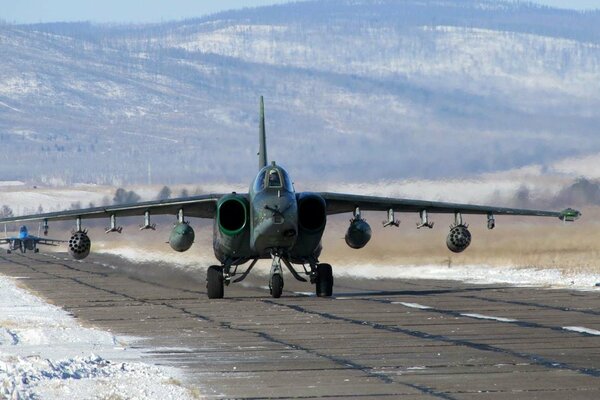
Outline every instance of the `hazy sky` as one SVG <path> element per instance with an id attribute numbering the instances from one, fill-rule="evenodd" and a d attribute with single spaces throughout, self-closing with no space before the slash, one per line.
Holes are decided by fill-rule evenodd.
<path id="1" fill-rule="evenodd" d="M 0 19 L 10 22 L 25 23 L 60 21 L 130 22 L 155 22 L 196 17 L 224 10 L 272 4 L 285 3 L 290 0 L 123 0 L 0 0 Z M 557 7 L 581 9 L 600 8 L 600 0 L 532 0 L 538 3 Z"/>

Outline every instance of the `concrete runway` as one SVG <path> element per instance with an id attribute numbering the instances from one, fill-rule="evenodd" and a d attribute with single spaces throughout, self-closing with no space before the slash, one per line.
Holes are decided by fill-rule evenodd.
<path id="1" fill-rule="evenodd" d="M 334 298 L 323 299 L 308 295 L 313 286 L 297 282 L 287 273 L 283 297 L 277 300 L 269 298 L 266 275 L 251 275 L 245 282 L 226 287 L 226 299 L 211 302 L 206 298 L 204 269 L 199 272 L 187 272 L 163 265 L 133 264 L 113 256 L 93 255 L 80 263 L 61 253 L 0 255 L 0 274 L 21 278 L 20 283 L 89 324 L 120 334 L 149 337 L 139 345 L 151 349 L 147 355 L 155 363 L 180 367 L 187 373 L 187 383 L 198 388 L 206 397 L 267 399 L 294 398 L 512 399 L 600 399 L 600 335 L 600 303 L 600 293 L 475 285 L 444 281 L 373 281 L 362 279 L 335 279 Z M 568 330 L 563 327 L 584 328 L 591 333 Z"/>

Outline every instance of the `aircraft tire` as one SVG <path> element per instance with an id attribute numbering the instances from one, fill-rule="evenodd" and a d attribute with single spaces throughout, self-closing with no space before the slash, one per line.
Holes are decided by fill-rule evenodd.
<path id="1" fill-rule="evenodd" d="M 36 248 L 34 251 L 34 253 L 39 253 L 39 249 Z"/>
<path id="2" fill-rule="evenodd" d="M 283 283 L 283 278 L 279 273 L 272 275 L 270 285 L 271 294 L 273 298 L 280 298 L 282 294 L 284 281 Z"/>
<path id="3" fill-rule="evenodd" d="M 333 288 L 333 280 L 332 269 L 331 265 L 327 264 L 318 264 L 317 267 L 316 293 L 317 297 L 328 297 L 332 296 Z"/>
<path id="4" fill-rule="evenodd" d="M 210 266 L 207 272 L 207 294 L 209 299 L 219 299 L 224 297 L 224 285 L 223 272 L 221 267 L 217 266 Z"/>

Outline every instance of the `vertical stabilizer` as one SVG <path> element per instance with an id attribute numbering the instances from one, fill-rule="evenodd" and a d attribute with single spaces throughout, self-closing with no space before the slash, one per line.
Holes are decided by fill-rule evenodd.
<path id="1" fill-rule="evenodd" d="M 267 159 L 266 142 L 265 121 L 264 110 L 264 106 L 263 95 L 260 98 L 260 105 L 259 128 L 259 154 L 258 152 L 259 160 L 259 170 L 268 165 Z"/>

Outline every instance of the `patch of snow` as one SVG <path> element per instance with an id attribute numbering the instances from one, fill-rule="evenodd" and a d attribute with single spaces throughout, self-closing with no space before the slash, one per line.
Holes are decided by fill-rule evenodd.
<path id="1" fill-rule="evenodd" d="M 517 320 L 513 319 L 500 317 L 490 316 L 480 314 L 472 313 L 462 313 L 461 316 L 477 319 L 490 320 L 502 322 L 517 322 Z"/>
<path id="2" fill-rule="evenodd" d="M 600 281 L 600 274 L 568 273 L 555 269 L 501 267 L 484 265 L 470 265 L 449 267 L 438 265 L 378 265 L 369 264 L 365 265 L 355 265 L 337 266 L 334 272 L 334 276 L 347 277 L 354 277 L 370 279 L 412 279 L 451 280 L 477 284 L 506 284 L 515 286 L 528 287 L 567 288 L 578 290 L 597 290 L 595 284 Z"/>
<path id="3" fill-rule="evenodd" d="M 428 306 L 427 306 L 416 303 L 400 302 L 392 302 L 392 304 L 398 304 L 411 308 L 420 309 L 425 310 L 433 308 Z"/>
<path id="4" fill-rule="evenodd" d="M 15 399 L 51 399 L 78 398 L 193 399 L 192 393 L 175 378 L 181 373 L 174 369 L 154 366 L 140 362 L 142 351 L 130 349 L 127 345 L 137 338 L 115 336 L 108 332 L 80 326 L 73 317 L 60 308 L 50 305 L 15 285 L 11 279 L 0 276 L 0 398 Z"/>
<path id="5" fill-rule="evenodd" d="M 561 328 L 565 330 L 581 333 L 584 333 L 592 335 L 600 336 L 600 331 L 588 328 L 575 326 L 569 326 Z"/>
<path id="6" fill-rule="evenodd" d="M 123 134 L 127 135 L 136 136 L 144 138 L 148 138 L 160 140 L 169 142 L 170 143 L 175 143 L 175 144 L 179 143 L 179 141 L 165 136 L 161 136 L 143 133 L 140 133 L 128 131 L 122 131 Z"/>
<path id="7" fill-rule="evenodd" d="M 193 251 L 177 254 L 176 260 L 173 256 L 173 252 L 167 245 L 164 251 L 143 249 L 138 247 L 103 247 L 107 244 L 100 242 L 95 245 L 94 252 L 99 253 L 108 254 L 118 256 L 133 262 L 144 263 L 165 263 L 183 270 L 201 268 L 208 268 L 206 267 L 215 261 L 211 254 L 199 257 Z"/>
<path id="8" fill-rule="evenodd" d="M 11 207 L 15 215 L 34 214 L 41 204 L 45 212 L 58 211 L 69 209 L 73 203 L 80 203 L 84 208 L 91 202 L 100 205 L 105 196 L 112 194 L 94 190 L 80 190 L 68 189 L 56 190 L 43 188 L 25 190 L 3 191 L 0 192 L 0 205 L 7 205 Z"/>
<path id="9" fill-rule="evenodd" d="M 17 96 L 21 96 L 32 93 L 36 92 L 41 88 L 41 84 L 33 74 L 21 74 L 21 76 L 8 77 L 4 77 L 0 82 L 0 94 L 8 97 L 12 95 Z"/>
<path id="10" fill-rule="evenodd" d="M 25 183 L 21 181 L 0 181 L 0 187 L 18 186 L 22 186 L 26 184 Z"/>
<path id="11" fill-rule="evenodd" d="M 317 295 L 313 292 L 309 292 L 295 291 L 296 292 L 292 292 L 295 294 L 308 297 L 313 297 Z"/>

